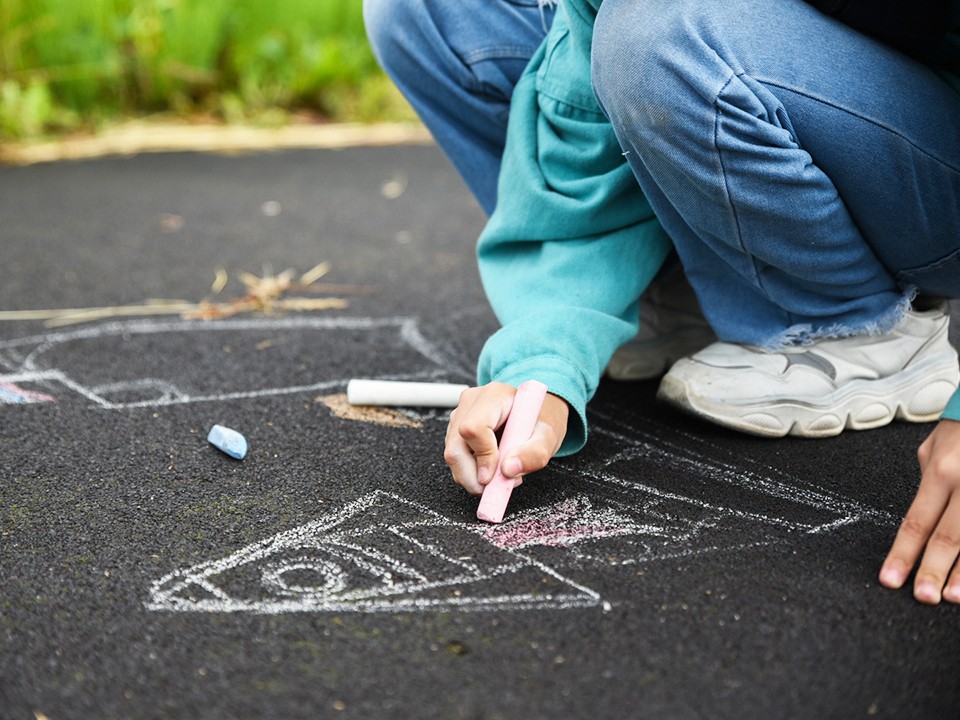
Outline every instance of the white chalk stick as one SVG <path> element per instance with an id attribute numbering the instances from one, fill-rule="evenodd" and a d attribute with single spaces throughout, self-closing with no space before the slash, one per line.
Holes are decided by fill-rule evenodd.
<path id="1" fill-rule="evenodd" d="M 415 407 L 413 406 L 453 408 L 458 405 L 461 393 L 470 386 L 462 384 L 390 381 L 360 379 L 353 379 L 348 382 L 347 389 L 348 403 L 355 405 L 369 405 Z"/>
<path id="2" fill-rule="evenodd" d="M 519 386 L 515 395 L 511 409 L 502 434 L 498 449 L 499 453 L 497 469 L 491 481 L 484 487 L 477 513 L 478 519 L 494 523 L 501 523 L 515 483 L 515 478 L 506 478 L 502 473 L 500 466 L 507 454 L 520 445 L 530 439 L 536 426 L 541 408 L 547 392 L 547 386 L 536 381 L 526 381 Z"/>

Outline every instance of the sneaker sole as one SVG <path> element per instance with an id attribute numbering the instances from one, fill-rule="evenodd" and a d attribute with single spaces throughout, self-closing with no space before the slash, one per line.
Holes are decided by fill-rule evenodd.
<path id="1" fill-rule="evenodd" d="M 888 379 L 852 381 L 819 402 L 785 400 L 738 405 L 714 401 L 698 396 L 683 379 L 668 374 L 662 380 L 657 397 L 680 409 L 723 426 L 754 435 L 769 437 L 793 436 L 819 438 L 837 436 L 845 429 L 864 430 L 885 426 L 895 419 L 906 422 L 920 423 L 937 421 L 956 389 L 960 378 L 956 355 L 948 356 L 942 353 Z"/>

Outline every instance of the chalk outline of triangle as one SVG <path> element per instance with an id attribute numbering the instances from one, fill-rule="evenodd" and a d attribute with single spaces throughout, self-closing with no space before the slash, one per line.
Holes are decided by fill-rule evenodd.
<path id="1" fill-rule="evenodd" d="M 511 609 L 556 609 L 607 606 L 598 593 L 517 550 L 490 545 L 491 550 L 502 554 L 509 560 L 490 572 L 467 572 L 440 582 L 404 583 L 378 593 L 341 594 L 345 599 L 332 599 L 321 594 L 275 600 L 245 600 L 231 597 L 212 582 L 212 578 L 233 568 L 263 560 L 278 552 L 299 547 L 323 547 L 325 536 L 333 534 L 337 528 L 383 499 L 402 504 L 423 516 L 424 521 L 383 526 L 388 529 L 433 526 L 457 528 L 474 536 L 487 547 L 488 542 L 482 535 L 487 526 L 452 521 L 420 504 L 382 490 L 375 490 L 349 503 L 340 510 L 324 517 L 251 544 L 225 557 L 199 563 L 186 569 L 176 570 L 153 582 L 145 608 L 156 611 L 245 612 L 259 614 L 276 614 L 294 612 L 401 612 L 437 610 L 477 611 Z M 418 598 L 415 594 L 445 588 L 466 587 L 530 568 L 570 588 L 570 593 L 541 595 L 526 593 L 471 597 L 467 594 L 454 595 L 448 598 Z M 211 596 L 204 598 L 182 597 L 180 593 L 188 592 L 193 585 Z M 454 558 L 444 557 L 445 561 L 456 563 Z"/>

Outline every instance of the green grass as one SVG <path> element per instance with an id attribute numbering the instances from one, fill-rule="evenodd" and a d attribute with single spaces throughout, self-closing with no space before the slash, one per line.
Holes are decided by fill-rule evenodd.
<path id="1" fill-rule="evenodd" d="M 283 123 L 292 113 L 307 112 L 332 121 L 410 118 L 411 112 L 378 67 L 365 38 L 360 0 L 69 0 L 0 0 L 0 138 L 30 138 L 82 127 L 93 127 L 128 117 L 154 113 L 213 117 L 230 122 Z"/>

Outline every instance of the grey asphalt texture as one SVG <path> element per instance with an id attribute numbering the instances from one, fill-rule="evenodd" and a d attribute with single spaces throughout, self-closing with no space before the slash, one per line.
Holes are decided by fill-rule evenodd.
<path id="1" fill-rule="evenodd" d="M 680 415 L 654 402 L 655 383 L 603 383 L 591 407 L 592 439 L 585 451 L 532 476 L 514 493 L 504 525 L 494 529 L 475 520 L 476 502 L 452 483 L 442 459 L 445 411 L 402 409 L 394 426 L 338 416 L 327 406 L 353 376 L 470 382 L 482 341 L 497 328 L 476 273 L 473 246 L 485 218 L 435 146 L 226 155 L 168 154 L 0 169 L 0 310 L 140 304 L 149 298 L 223 299 L 243 294 L 237 273 L 331 265 L 325 282 L 370 288 L 328 293 L 349 300 L 348 308 L 202 321 L 171 316 L 110 318 L 52 329 L 39 321 L 0 322 L 0 477 L 0 719 L 138 718 L 960 718 L 960 609 L 919 605 L 908 592 L 880 588 L 876 573 L 919 479 L 914 451 L 931 427 L 896 425 L 821 441 L 752 439 Z M 232 460 L 205 442 L 214 423 L 241 431 L 251 447 L 244 461 Z M 216 297 L 210 289 L 218 266 L 231 277 Z"/>

